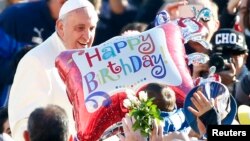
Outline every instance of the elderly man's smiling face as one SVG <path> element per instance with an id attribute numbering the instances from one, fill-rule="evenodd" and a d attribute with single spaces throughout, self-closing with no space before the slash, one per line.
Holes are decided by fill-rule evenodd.
<path id="1" fill-rule="evenodd" d="M 82 48 L 91 47 L 94 39 L 96 26 L 97 24 L 98 18 L 96 13 L 94 9 L 92 8 L 86 7 L 84 8 L 80 8 L 76 10 L 70 12 L 62 19 L 58 21 L 57 25 L 57 29 L 58 33 L 67 49 L 78 49 Z"/>

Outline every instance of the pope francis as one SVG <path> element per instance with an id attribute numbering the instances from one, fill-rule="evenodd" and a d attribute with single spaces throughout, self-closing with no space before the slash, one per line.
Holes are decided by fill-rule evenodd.
<path id="1" fill-rule="evenodd" d="M 70 132 L 73 136 L 76 132 L 74 125 L 75 124 L 72 113 L 72 107 L 67 97 L 65 85 L 61 79 L 55 67 L 55 58 L 63 51 L 69 49 L 76 49 L 88 47 L 91 47 L 94 39 L 96 26 L 98 19 L 97 14 L 92 4 L 87 0 L 67 0 L 60 10 L 58 19 L 56 23 L 56 32 L 51 35 L 48 39 L 41 44 L 30 51 L 23 57 L 18 65 L 13 84 L 11 89 L 8 106 L 9 110 L 9 120 L 13 139 L 16 141 L 23 141 L 23 133 L 27 128 L 27 121 L 30 114 L 35 108 L 48 105 L 46 104 L 55 104 L 65 109 L 69 118 Z"/>

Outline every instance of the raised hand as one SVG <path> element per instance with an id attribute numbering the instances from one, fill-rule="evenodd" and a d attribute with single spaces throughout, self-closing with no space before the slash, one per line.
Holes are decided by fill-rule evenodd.
<path id="1" fill-rule="evenodd" d="M 132 127 L 133 123 L 134 123 L 134 119 L 132 119 L 127 113 L 123 119 L 122 118 L 122 123 L 123 129 L 125 136 L 119 135 L 120 140 L 123 141 L 146 141 L 146 139 L 141 135 L 139 131 L 134 131 Z"/>
<path id="2" fill-rule="evenodd" d="M 197 91 L 197 93 L 196 91 L 191 99 L 192 102 L 196 108 L 195 110 L 194 108 L 190 106 L 188 107 L 189 111 L 193 113 L 196 117 L 199 117 L 211 109 L 214 105 L 214 101 L 212 98 L 210 101 L 205 97 L 201 91 Z"/>

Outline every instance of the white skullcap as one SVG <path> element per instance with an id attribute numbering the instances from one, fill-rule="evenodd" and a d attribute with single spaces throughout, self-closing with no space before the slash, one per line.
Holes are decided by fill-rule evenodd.
<path id="1" fill-rule="evenodd" d="M 67 0 L 63 5 L 60 10 L 59 15 L 59 19 L 63 17 L 63 15 L 64 15 L 70 12 L 79 8 L 90 7 L 94 9 L 94 6 L 87 0 Z"/>

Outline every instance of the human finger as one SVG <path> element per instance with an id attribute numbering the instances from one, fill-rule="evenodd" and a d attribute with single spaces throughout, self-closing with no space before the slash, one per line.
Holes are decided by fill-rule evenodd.
<path id="1" fill-rule="evenodd" d="M 126 118 L 123 118 L 122 120 L 122 124 L 123 130 L 125 134 L 129 132 L 129 128 L 127 124 Z"/>
<path id="2" fill-rule="evenodd" d="M 125 137 L 123 135 L 119 134 L 117 136 L 119 137 L 120 141 L 125 141 Z"/>
<path id="3" fill-rule="evenodd" d="M 189 105 L 188 110 L 197 117 L 199 116 L 199 112 L 195 110 L 195 109 L 190 106 Z"/>
<path id="4" fill-rule="evenodd" d="M 129 118 L 131 119 L 131 122 L 132 124 L 136 122 L 134 121 L 136 121 L 134 117 Z"/>
<path id="5" fill-rule="evenodd" d="M 132 121 L 131 117 L 127 114 L 125 115 L 127 123 L 127 124 L 130 129 L 132 128 Z"/>
<path id="6" fill-rule="evenodd" d="M 157 135 L 158 131 L 158 130 L 155 119 L 153 121 L 153 127 L 152 134 Z"/>
<path id="7" fill-rule="evenodd" d="M 201 108 L 211 107 L 211 105 L 209 101 L 205 96 L 199 89 L 194 95 L 196 99 L 196 100 L 200 107 L 197 107 L 199 111 Z"/>
<path id="8" fill-rule="evenodd" d="M 158 127 L 158 134 L 162 139 L 163 135 L 163 128 L 162 124 L 159 124 Z"/>
<path id="9" fill-rule="evenodd" d="M 210 103 L 209 101 L 201 91 L 197 91 L 197 93 L 199 96 L 202 102 L 207 105 L 207 104 L 211 104 Z"/>
<path id="10" fill-rule="evenodd" d="M 194 105 L 197 110 L 198 110 L 202 109 L 202 105 L 201 107 L 200 102 L 201 101 L 200 98 L 199 98 L 196 96 L 194 96 L 198 94 L 194 93 L 193 97 L 191 97 L 191 99 L 189 100 L 191 100 L 193 105 Z"/>

